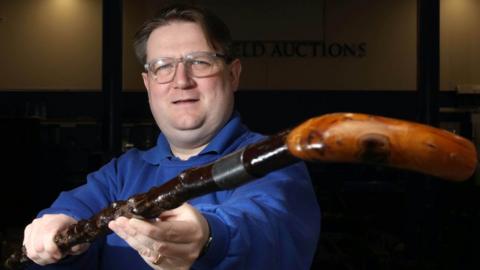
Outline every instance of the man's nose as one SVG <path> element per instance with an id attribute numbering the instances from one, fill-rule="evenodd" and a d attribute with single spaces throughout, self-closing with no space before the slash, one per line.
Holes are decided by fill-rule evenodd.
<path id="1" fill-rule="evenodd" d="M 176 71 L 174 77 L 174 83 L 176 88 L 184 89 L 188 88 L 193 84 L 193 80 L 189 74 L 187 67 L 184 62 L 181 62 L 177 64 L 177 66 Z"/>

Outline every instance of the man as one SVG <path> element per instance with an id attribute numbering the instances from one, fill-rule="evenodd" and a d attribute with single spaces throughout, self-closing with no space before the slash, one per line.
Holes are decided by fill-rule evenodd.
<path id="1" fill-rule="evenodd" d="M 175 209 L 163 213 L 155 220 L 128 219 L 123 216 L 108 224 L 113 233 L 89 245 L 85 244 L 74 247 L 66 254 L 61 254 L 52 239 L 57 232 L 80 219 L 87 219 L 114 201 L 123 200 L 167 181 L 186 169 L 211 162 L 246 145 L 259 141 L 263 137 L 248 130 L 241 122 L 240 116 L 234 110 L 234 93 L 238 87 L 241 70 L 241 62 L 232 56 L 231 40 L 228 28 L 214 15 L 200 8 L 183 5 L 173 5 L 163 9 L 151 20 L 146 22 L 136 36 L 135 49 L 140 61 L 145 64 L 145 72 L 141 74 L 148 93 L 150 107 L 161 132 L 155 147 L 147 151 L 132 150 L 113 160 L 98 171 L 89 175 L 85 185 L 61 194 L 51 207 L 41 212 L 38 218 L 26 227 L 24 242 L 29 257 L 39 265 L 50 265 L 54 268 L 77 269 L 304 269 L 310 268 L 319 234 L 320 218 L 318 205 L 304 163 L 299 163 L 271 173 L 261 179 L 232 190 L 213 193 L 192 200 Z"/>

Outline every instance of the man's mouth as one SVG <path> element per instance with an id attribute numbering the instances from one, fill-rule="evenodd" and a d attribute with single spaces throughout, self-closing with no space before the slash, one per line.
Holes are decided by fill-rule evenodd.
<path id="1" fill-rule="evenodd" d="M 183 100 L 179 100 L 173 101 L 173 104 L 184 104 L 193 103 L 198 101 L 198 99 L 181 99 Z"/>

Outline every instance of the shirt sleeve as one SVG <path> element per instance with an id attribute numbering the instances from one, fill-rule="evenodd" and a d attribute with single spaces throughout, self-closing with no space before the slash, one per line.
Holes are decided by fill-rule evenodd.
<path id="1" fill-rule="evenodd" d="M 69 191 L 62 192 L 50 207 L 41 211 L 37 216 L 40 217 L 45 214 L 58 214 L 62 213 L 72 217 L 77 220 L 87 219 L 107 206 L 115 199 L 115 190 L 119 187 L 116 179 L 116 171 L 117 161 L 114 159 L 97 171 L 88 175 L 86 184 Z M 104 238 L 102 237 L 93 242 L 85 253 L 77 256 L 69 256 L 57 263 L 45 266 L 41 266 L 33 264 L 28 268 L 29 270 L 44 269 L 79 269 L 90 269 L 94 270 L 98 268 L 100 249 L 103 244 Z"/>
<path id="2" fill-rule="evenodd" d="M 115 201 L 115 190 L 117 190 L 117 184 L 116 171 L 117 163 L 115 159 L 114 159 L 97 171 L 88 175 L 86 184 L 69 191 L 62 192 L 50 207 L 41 211 L 38 215 L 39 217 L 45 214 L 53 213 L 57 214 L 62 213 L 77 219 L 75 220 L 87 219 L 107 206 L 112 202 Z"/>
<path id="3" fill-rule="evenodd" d="M 201 204 L 196 206 L 203 214 L 209 223 L 213 238 L 208 250 L 193 266 L 193 269 L 309 269 L 311 265 L 316 248 L 320 230 L 320 211 L 306 166 L 302 162 L 277 171 L 273 172 L 262 178 L 233 190 L 225 200 L 216 204 Z"/>

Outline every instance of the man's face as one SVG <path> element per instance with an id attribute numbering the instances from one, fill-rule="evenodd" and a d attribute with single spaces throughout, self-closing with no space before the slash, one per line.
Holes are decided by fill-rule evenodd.
<path id="1" fill-rule="evenodd" d="M 210 76 L 198 78 L 192 76 L 188 73 L 184 63 L 179 63 L 172 82 L 160 84 L 156 82 L 151 72 L 141 74 L 148 92 L 150 106 L 154 117 L 158 125 L 169 141 L 171 145 L 181 148 L 197 148 L 206 145 L 216 133 L 227 121 L 233 109 L 234 99 L 234 92 L 237 88 L 241 67 L 238 60 L 228 65 L 220 58 L 220 71 Z M 153 30 L 147 42 L 147 63 L 160 57 L 170 57 L 179 58 L 194 52 L 216 52 L 208 43 L 200 26 L 190 22 L 172 22 Z"/>

